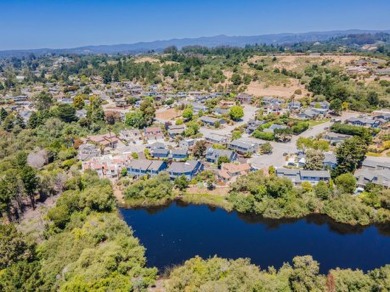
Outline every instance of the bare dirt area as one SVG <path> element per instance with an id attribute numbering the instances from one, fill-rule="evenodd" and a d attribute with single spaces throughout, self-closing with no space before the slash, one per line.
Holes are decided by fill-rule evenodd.
<path id="1" fill-rule="evenodd" d="M 247 86 L 246 93 L 256 96 L 273 96 L 277 97 L 290 98 L 293 94 L 297 98 L 303 97 L 308 93 L 304 86 L 299 83 L 299 80 L 291 79 L 289 84 L 285 86 L 281 85 L 273 85 L 267 86 L 266 84 L 258 82 L 252 82 Z M 301 89 L 302 94 L 300 95 L 295 94 L 296 89 Z"/>
<path id="2" fill-rule="evenodd" d="M 136 59 L 135 62 L 136 63 L 142 63 L 146 62 L 155 63 L 159 63 L 161 62 L 157 59 L 152 57 L 148 57 L 144 56 L 146 57 L 141 57 Z"/>
<path id="3" fill-rule="evenodd" d="M 43 234 L 45 227 L 45 218 L 49 209 L 55 206 L 55 204 L 59 196 L 48 197 L 44 202 L 38 202 L 35 209 L 30 208 L 25 211 L 21 219 L 19 224 L 17 226 L 20 231 L 27 236 L 38 241 L 39 242 L 43 240 Z"/>
<path id="4" fill-rule="evenodd" d="M 182 111 L 178 110 L 174 108 L 169 108 L 171 109 L 162 109 L 157 111 L 156 114 L 156 119 L 164 121 L 169 121 L 173 120 L 182 115 Z"/>

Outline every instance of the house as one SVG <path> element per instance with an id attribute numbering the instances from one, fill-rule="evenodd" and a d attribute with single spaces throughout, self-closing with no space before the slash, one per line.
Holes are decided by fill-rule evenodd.
<path id="1" fill-rule="evenodd" d="M 231 181 L 240 176 L 248 174 L 251 170 L 251 166 L 247 163 L 242 164 L 228 163 L 223 163 L 220 170 L 219 170 L 217 175 L 219 180 L 220 180 L 226 183 L 227 182 Z"/>
<path id="2" fill-rule="evenodd" d="M 164 141 L 164 135 L 162 129 L 159 127 L 148 127 L 144 129 L 144 136 L 147 142 L 150 143 L 154 141 Z"/>
<path id="3" fill-rule="evenodd" d="M 207 116 L 202 116 L 200 119 L 201 122 L 206 125 L 216 127 L 214 126 L 220 125 L 226 122 L 223 119 L 215 118 Z"/>
<path id="4" fill-rule="evenodd" d="M 174 138 L 175 136 L 183 134 L 186 128 L 187 127 L 183 124 L 184 125 L 172 125 L 168 127 L 168 133 L 171 138 Z"/>
<path id="5" fill-rule="evenodd" d="M 320 109 L 329 110 L 330 103 L 326 101 L 322 101 L 320 102 L 311 102 L 310 105 L 312 108 Z"/>
<path id="6" fill-rule="evenodd" d="M 266 121 L 252 120 L 253 119 L 249 120 L 247 124 L 246 131 L 247 134 L 251 134 L 256 130 L 257 130 L 259 126 L 263 125 L 265 122 Z"/>
<path id="7" fill-rule="evenodd" d="M 86 142 L 94 144 L 105 149 L 115 149 L 117 146 L 119 142 L 119 138 L 114 135 L 110 134 L 105 134 L 101 135 L 89 136 L 86 138 Z"/>
<path id="8" fill-rule="evenodd" d="M 317 111 L 311 108 L 309 108 L 298 114 L 298 117 L 301 119 L 309 120 L 310 119 L 314 119 L 318 118 L 321 114 Z"/>
<path id="9" fill-rule="evenodd" d="M 188 158 L 188 151 L 185 149 L 174 149 L 172 150 L 171 151 L 170 156 L 172 159 L 179 160 L 183 160 Z"/>
<path id="10" fill-rule="evenodd" d="M 179 142 L 179 147 L 183 149 L 188 149 L 192 148 L 195 144 L 195 139 L 191 139 L 192 138 L 188 139 L 184 139 Z"/>
<path id="11" fill-rule="evenodd" d="M 328 182 L 330 179 L 330 175 L 329 171 L 321 170 L 305 170 L 293 169 L 281 168 L 276 170 L 276 175 L 279 177 L 286 178 L 292 181 L 295 185 L 299 185 L 303 182 L 308 182 L 312 184 L 316 184 L 320 181 L 323 181 Z"/>
<path id="12" fill-rule="evenodd" d="M 337 159 L 336 155 L 332 152 L 326 152 L 324 153 L 324 157 L 323 164 L 325 169 L 333 169 L 337 167 Z"/>
<path id="13" fill-rule="evenodd" d="M 237 154 L 233 151 L 231 150 L 219 149 L 215 149 L 210 147 L 210 148 L 207 149 L 206 154 L 206 159 L 208 162 L 217 163 L 219 158 L 221 157 L 225 157 L 229 159 L 229 161 L 233 161 L 237 158 Z"/>
<path id="14" fill-rule="evenodd" d="M 87 143 L 79 146 L 78 151 L 78 159 L 82 161 L 90 160 L 91 158 L 99 156 L 101 152 L 100 151 L 96 146 L 92 144 Z"/>
<path id="15" fill-rule="evenodd" d="M 380 126 L 381 122 L 372 118 L 368 117 L 353 117 L 346 120 L 346 123 L 351 125 L 358 126 L 367 127 L 376 128 Z"/>
<path id="16" fill-rule="evenodd" d="M 138 177 L 146 175 L 150 175 L 153 176 L 158 174 L 162 171 L 164 171 L 167 167 L 167 166 L 166 162 L 157 160 L 138 159 L 136 160 L 132 160 L 127 166 L 127 170 L 129 175 Z"/>
<path id="17" fill-rule="evenodd" d="M 136 129 L 133 129 L 129 130 L 124 130 L 120 131 L 119 136 L 120 139 L 130 144 L 143 144 L 143 139 L 141 131 Z"/>
<path id="18" fill-rule="evenodd" d="M 225 135 L 214 133 L 209 133 L 205 135 L 205 140 L 210 143 L 215 144 L 215 143 L 222 144 L 227 144 L 229 140 L 229 137 Z"/>
<path id="19" fill-rule="evenodd" d="M 357 181 L 357 186 L 360 187 L 364 187 L 369 183 L 370 183 L 382 186 L 386 188 L 390 188 L 390 170 L 388 169 L 378 169 L 374 170 L 364 169 L 363 168 L 357 170 L 354 175 Z"/>
<path id="20" fill-rule="evenodd" d="M 155 148 L 151 150 L 151 155 L 155 158 L 164 159 L 162 158 L 167 158 L 169 157 L 169 153 L 170 153 L 168 149 L 162 148 Z"/>
<path id="21" fill-rule="evenodd" d="M 118 178 L 122 169 L 125 168 L 128 162 L 128 158 L 125 156 L 116 156 L 106 155 L 99 157 L 94 157 L 87 161 L 82 161 L 82 171 L 91 170 L 95 170 L 100 178 Z"/>
<path id="22" fill-rule="evenodd" d="M 223 116 L 229 114 L 229 109 L 217 107 L 217 108 L 214 109 L 214 114 L 216 115 Z"/>
<path id="23" fill-rule="evenodd" d="M 384 169 L 390 170 L 390 159 L 389 159 L 385 157 L 367 157 L 362 163 L 362 167 L 363 169 L 372 170 L 386 170 Z"/>
<path id="24" fill-rule="evenodd" d="M 181 176 L 185 176 L 188 180 L 190 180 L 199 172 L 203 169 L 203 165 L 200 161 L 190 160 L 189 161 L 183 162 L 172 162 L 170 166 L 169 166 L 167 170 L 172 180 L 173 179 L 174 179 Z"/>
<path id="25" fill-rule="evenodd" d="M 267 132 L 274 133 L 274 130 L 283 130 L 289 128 L 285 125 L 273 124 L 268 128 L 264 129 L 264 132 Z"/>
<path id="26" fill-rule="evenodd" d="M 297 101 L 293 101 L 289 103 L 288 106 L 289 110 L 300 110 L 301 106 L 301 102 Z"/>
<path id="27" fill-rule="evenodd" d="M 323 139 L 327 141 L 333 145 L 339 144 L 340 143 L 352 137 L 351 135 L 341 134 L 330 132 L 329 132 L 324 135 Z"/>
<path id="28" fill-rule="evenodd" d="M 239 154 L 254 153 L 258 150 L 259 146 L 259 143 L 249 139 L 239 138 L 241 139 L 237 139 L 230 142 L 228 146 L 229 149 L 234 150 Z"/>
<path id="29" fill-rule="evenodd" d="M 245 93 L 241 93 L 236 96 L 236 100 L 242 104 L 251 104 L 252 102 L 253 97 L 250 95 Z"/>
<path id="30" fill-rule="evenodd" d="M 192 106 L 193 112 L 195 113 L 199 113 L 200 111 L 205 112 L 207 112 L 208 108 L 203 104 L 199 103 L 195 103 L 195 102 L 191 104 Z"/>

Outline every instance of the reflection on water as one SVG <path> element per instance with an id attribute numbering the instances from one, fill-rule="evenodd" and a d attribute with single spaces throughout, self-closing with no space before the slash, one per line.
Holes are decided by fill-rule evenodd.
<path id="1" fill-rule="evenodd" d="M 301 219 L 269 219 L 253 214 L 242 214 L 235 212 L 227 212 L 217 207 L 191 205 L 181 202 L 173 202 L 166 205 L 157 207 L 133 209 L 120 209 L 124 219 L 134 230 L 136 235 L 147 249 L 146 255 L 150 266 L 156 266 L 161 269 L 180 263 L 196 255 L 207 257 L 215 255 L 228 258 L 248 257 L 255 263 L 262 267 L 271 266 L 279 267 L 285 262 L 290 262 L 295 255 L 311 255 L 320 262 L 321 272 L 326 273 L 329 269 L 337 267 L 346 268 L 358 268 L 364 270 L 369 270 L 390 263 L 390 225 L 385 225 L 364 227 L 360 226 L 352 226 L 338 223 L 324 215 L 311 215 Z"/>

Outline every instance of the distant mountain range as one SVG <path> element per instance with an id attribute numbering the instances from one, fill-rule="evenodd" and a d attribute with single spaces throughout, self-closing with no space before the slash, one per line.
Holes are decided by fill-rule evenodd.
<path id="1" fill-rule="evenodd" d="M 109 54 L 128 53 L 133 54 L 142 53 L 150 51 L 154 51 L 159 52 L 170 46 L 175 46 L 179 49 L 186 46 L 195 45 L 210 47 L 224 46 L 241 47 L 246 45 L 261 44 L 290 44 L 302 42 L 307 42 L 326 41 L 332 38 L 345 36 L 353 34 L 372 34 L 380 32 L 390 33 L 390 30 L 342 30 L 338 31 L 317 32 L 299 33 L 290 33 L 272 34 L 252 36 L 229 36 L 223 35 L 207 37 L 161 40 L 149 42 L 140 42 L 132 44 L 105 45 L 91 46 L 86 46 L 74 48 L 62 49 L 51 49 L 45 48 L 41 49 L 21 50 L 14 50 L 0 51 L 0 57 L 24 56 L 32 53 L 39 55 L 51 53 L 62 54 Z"/>

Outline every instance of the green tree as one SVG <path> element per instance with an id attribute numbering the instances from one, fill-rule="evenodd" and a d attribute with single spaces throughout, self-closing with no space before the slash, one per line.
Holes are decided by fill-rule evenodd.
<path id="1" fill-rule="evenodd" d="M 21 179 L 23 183 L 24 188 L 28 197 L 29 197 L 32 206 L 35 210 L 35 194 L 38 187 L 39 179 L 36 174 L 35 170 L 32 167 L 28 166 L 24 166 L 22 170 L 21 171 Z"/>
<path id="2" fill-rule="evenodd" d="M 340 114 L 342 110 L 342 100 L 341 100 L 338 98 L 335 99 L 330 102 L 329 108 L 337 114 Z"/>
<path id="3" fill-rule="evenodd" d="M 142 111 L 144 121 L 145 121 L 146 126 L 150 126 L 153 122 L 155 117 L 155 114 L 156 110 L 151 99 L 146 99 L 141 103 L 140 108 L 141 113 Z"/>
<path id="4" fill-rule="evenodd" d="M 0 124 L 2 124 L 2 123 L 6 118 L 8 116 L 8 112 L 2 107 L 0 110 Z"/>
<path id="5" fill-rule="evenodd" d="M 126 114 L 125 122 L 128 126 L 140 129 L 146 127 L 146 123 L 142 112 L 139 110 L 134 110 L 136 111 L 132 111 Z"/>
<path id="6" fill-rule="evenodd" d="M 336 154 L 338 166 L 335 170 L 335 174 L 337 175 L 349 172 L 354 172 L 360 165 L 364 158 L 368 148 L 366 142 L 362 138 L 358 137 L 353 137 L 346 140 L 341 144 L 337 147 Z"/>
<path id="7" fill-rule="evenodd" d="M 244 115 L 244 112 L 243 107 L 236 105 L 234 106 L 232 106 L 229 111 L 230 118 L 235 121 L 239 121 Z"/>
<path id="8" fill-rule="evenodd" d="M 207 145 L 206 141 L 202 140 L 198 141 L 197 141 L 194 146 L 192 152 L 193 150 L 193 154 L 196 158 L 200 159 L 205 157 L 205 154 L 207 149 Z"/>
<path id="9" fill-rule="evenodd" d="M 77 109 L 82 109 L 84 107 L 85 103 L 85 99 L 86 95 L 82 94 L 79 94 L 75 96 L 73 100 L 73 106 Z"/>
<path id="10" fill-rule="evenodd" d="M 187 108 L 183 111 L 182 115 L 185 120 L 192 120 L 193 116 L 193 112 L 192 108 Z"/>
<path id="11" fill-rule="evenodd" d="M 27 125 L 28 128 L 33 129 L 37 128 L 39 126 L 40 122 L 39 116 L 38 116 L 37 112 L 33 111 L 35 112 L 32 112 L 29 118 Z"/>
<path id="12" fill-rule="evenodd" d="M 236 73 L 233 73 L 231 77 L 231 82 L 234 83 L 232 84 L 237 86 L 242 84 L 242 79 L 240 75 Z"/>
<path id="13" fill-rule="evenodd" d="M 335 183 L 339 191 L 342 193 L 352 194 L 355 190 L 356 186 L 356 178 L 350 173 L 345 173 L 340 175 L 335 179 Z"/>
<path id="14" fill-rule="evenodd" d="M 70 123 L 76 121 L 77 121 L 76 110 L 72 105 L 66 104 L 60 104 L 56 109 L 54 112 L 57 117 L 61 120 L 66 123 Z"/>
<path id="15" fill-rule="evenodd" d="M 186 190 L 185 189 L 188 187 L 189 183 L 187 179 L 184 175 L 182 175 L 178 177 L 174 180 L 174 184 L 176 188 L 177 187 L 180 191 Z"/>
<path id="16" fill-rule="evenodd" d="M 35 108 L 39 111 L 49 110 L 50 108 L 53 104 L 53 96 L 49 93 L 45 91 L 43 91 L 41 92 L 33 98 L 34 102 Z"/>
<path id="17" fill-rule="evenodd" d="M 265 143 L 260 146 L 260 150 L 262 154 L 268 154 L 272 153 L 273 149 L 272 145 L 270 144 L 272 143 L 267 142 Z"/>
<path id="18" fill-rule="evenodd" d="M 309 170 L 322 170 L 323 168 L 323 162 L 325 157 L 323 153 L 321 151 L 315 150 L 310 150 L 306 152 L 306 162 L 304 168 L 304 169 Z"/>

